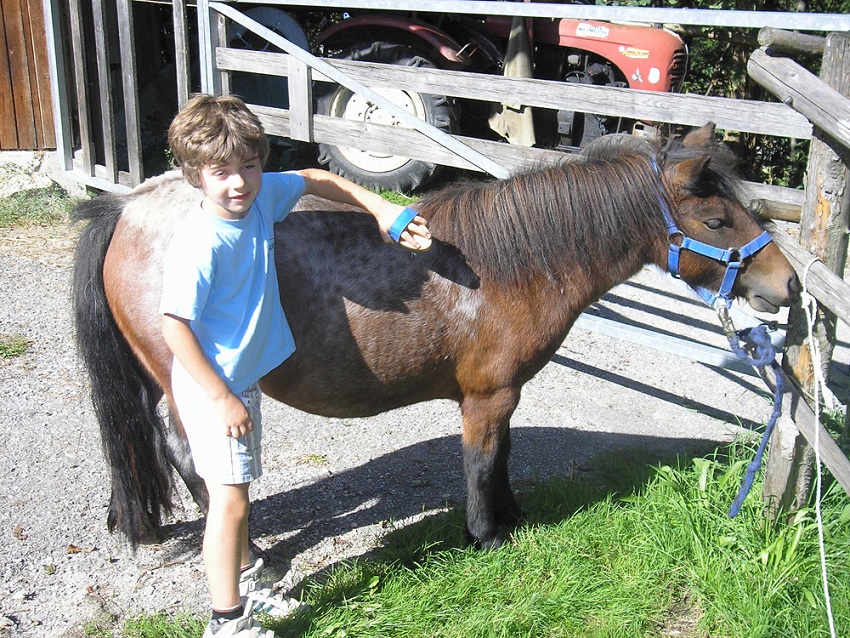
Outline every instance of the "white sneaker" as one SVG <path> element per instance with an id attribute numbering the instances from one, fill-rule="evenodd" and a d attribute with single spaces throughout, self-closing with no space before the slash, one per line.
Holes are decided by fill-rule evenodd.
<path id="1" fill-rule="evenodd" d="M 260 588 L 262 576 L 265 566 L 262 558 L 258 558 L 254 565 L 250 568 L 240 573 L 239 584 L 239 593 L 240 597 L 244 597 L 255 590 Z"/>
<path id="2" fill-rule="evenodd" d="M 218 628 L 214 632 L 213 627 L 215 621 L 209 621 L 202 638 L 275 638 L 274 630 L 266 629 L 252 616 L 250 609 L 246 609 L 246 613 L 241 617 L 220 624 Z"/>
<path id="3" fill-rule="evenodd" d="M 274 618 L 281 618 L 298 613 L 303 613 L 309 610 L 309 606 L 295 599 L 287 597 L 275 592 L 269 588 L 257 590 L 248 593 L 243 603 L 246 609 L 251 609 L 256 614 L 266 614 Z"/>

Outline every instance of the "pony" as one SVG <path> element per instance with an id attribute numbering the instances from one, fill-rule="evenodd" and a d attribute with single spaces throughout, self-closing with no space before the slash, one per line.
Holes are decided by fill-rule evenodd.
<path id="1" fill-rule="evenodd" d="M 677 249 L 677 275 L 692 285 L 718 291 L 726 271 L 719 259 L 683 249 L 686 242 L 735 249 L 766 235 L 739 199 L 734 156 L 716 143 L 713 123 L 678 139 L 649 142 L 602 138 L 575 161 L 524 171 L 503 180 L 462 181 L 426 195 L 415 207 L 429 220 L 434 243 L 422 254 L 382 242 L 372 216 L 307 196 L 275 231 L 280 298 L 296 340 L 297 352 L 259 382 L 264 393 L 295 408 L 328 417 L 361 417 L 432 399 L 451 399 L 461 407 L 463 464 L 467 487 L 466 530 L 480 548 L 498 548 L 521 514 L 509 481 L 510 421 L 524 386 L 553 356 L 582 310 L 649 263 L 667 270 L 670 245 Z M 77 206 L 73 219 L 84 224 L 76 251 L 73 290 L 77 345 L 90 379 L 92 399 L 112 480 L 107 528 L 122 530 L 132 544 L 156 538 L 171 504 L 172 466 L 205 512 L 206 490 L 196 472 L 170 389 L 171 354 L 163 339 L 158 309 L 164 254 L 174 227 L 201 197 L 176 171 L 146 181 L 127 194 L 104 194 Z M 743 298 L 756 310 L 773 312 L 796 297 L 798 285 L 794 271 L 774 244 L 765 243 L 742 257 L 730 294 Z M 157 408 L 164 396 L 170 409 L 167 424 Z"/>

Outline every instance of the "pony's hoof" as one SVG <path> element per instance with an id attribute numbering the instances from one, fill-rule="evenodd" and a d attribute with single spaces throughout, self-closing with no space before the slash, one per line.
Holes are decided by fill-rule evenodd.
<path id="1" fill-rule="evenodd" d="M 481 538 L 474 536 L 467 527 L 466 532 L 466 536 L 469 543 L 477 549 L 485 551 L 496 550 L 500 548 L 506 541 L 506 537 L 500 532 Z"/>
<path id="2" fill-rule="evenodd" d="M 491 538 L 487 540 L 483 540 L 479 541 L 479 548 L 485 551 L 492 551 L 497 550 L 503 546 L 507 540 L 505 536 L 501 534 L 496 534 Z"/>

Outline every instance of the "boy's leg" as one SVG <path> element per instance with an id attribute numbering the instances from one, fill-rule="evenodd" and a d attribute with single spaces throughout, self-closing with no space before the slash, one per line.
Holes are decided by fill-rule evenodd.
<path id="1" fill-rule="evenodd" d="M 210 503 L 203 544 L 203 556 L 209 587 L 212 606 L 214 610 L 223 611 L 238 608 L 241 603 L 238 584 L 241 567 L 248 562 L 248 516 L 250 508 L 249 495 L 249 483 L 233 485 L 223 485 L 208 483 L 207 487 L 210 495 Z"/>

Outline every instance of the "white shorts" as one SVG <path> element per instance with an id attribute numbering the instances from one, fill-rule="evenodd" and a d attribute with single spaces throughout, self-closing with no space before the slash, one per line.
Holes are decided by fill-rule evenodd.
<path id="1" fill-rule="evenodd" d="M 205 392 L 175 358 L 171 374 L 172 390 L 179 416 L 187 435 L 196 471 L 205 481 L 223 485 L 243 484 L 258 479 L 262 474 L 261 454 L 262 446 L 261 393 L 258 385 L 254 384 L 239 396 L 248 411 L 254 429 L 244 437 L 235 438 L 226 436 L 216 422 L 213 403 Z"/>

